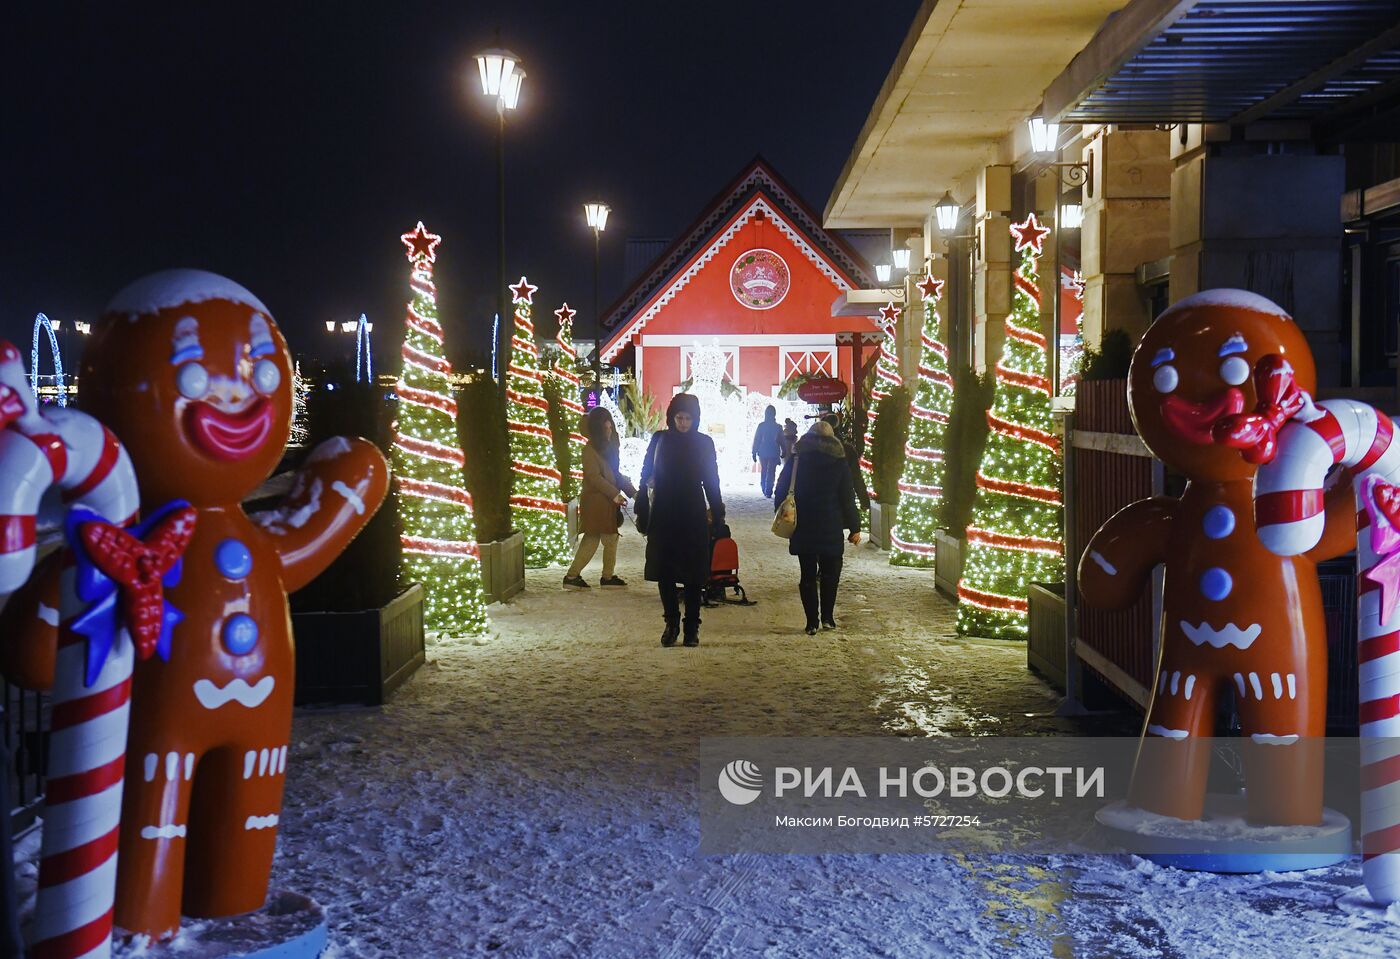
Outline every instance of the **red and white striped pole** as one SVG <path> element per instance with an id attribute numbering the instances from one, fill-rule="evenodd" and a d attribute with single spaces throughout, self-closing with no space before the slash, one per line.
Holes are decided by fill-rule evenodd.
<path id="1" fill-rule="evenodd" d="M 1266 356 L 1256 364 L 1256 387 L 1262 403 L 1254 413 L 1235 416 L 1218 428 L 1217 437 L 1245 450 L 1246 458 L 1262 463 L 1255 480 L 1255 518 L 1261 543 L 1278 556 L 1297 556 L 1313 548 L 1321 539 L 1325 523 L 1324 481 L 1332 466 L 1345 467 L 1357 502 L 1359 712 L 1361 744 L 1361 823 L 1364 882 L 1373 899 L 1383 905 L 1400 900 L 1400 601 L 1400 486 L 1400 443 L 1395 443 L 1392 420 L 1366 404 L 1349 400 L 1331 400 L 1315 403 L 1292 383 L 1292 368 L 1279 356 Z"/>
<path id="2" fill-rule="evenodd" d="M 94 681 L 88 684 L 86 639 L 67 627 L 86 607 L 77 595 L 71 558 L 64 564 L 58 611 L 40 605 L 36 616 L 60 629 L 52 693 L 51 729 L 37 898 L 32 937 L 34 959 L 94 959 L 110 955 L 118 840 L 134 644 L 123 629 Z M 35 527 L 41 499 L 46 489 L 57 485 L 69 505 L 80 505 L 123 526 L 136 518 L 140 500 L 131 461 L 112 433 L 91 417 L 68 408 L 41 410 L 25 382 L 19 351 L 10 343 L 0 342 L 0 509 L 0 595 L 18 589 L 30 576 L 36 556 Z"/>

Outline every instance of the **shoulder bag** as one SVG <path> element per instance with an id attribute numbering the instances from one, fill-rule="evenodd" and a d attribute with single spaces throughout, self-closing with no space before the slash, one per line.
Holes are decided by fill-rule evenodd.
<path id="1" fill-rule="evenodd" d="M 779 507 L 774 518 L 771 529 L 774 534 L 785 539 L 790 539 L 794 534 L 797 523 L 797 510 L 795 502 L 795 494 L 797 479 L 797 474 L 800 464 L 800 454 L 794 458 L 792 478 L 789 490 Z"/>

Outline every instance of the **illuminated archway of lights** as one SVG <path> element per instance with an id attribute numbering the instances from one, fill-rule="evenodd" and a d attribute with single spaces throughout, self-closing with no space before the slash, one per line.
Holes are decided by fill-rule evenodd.
<path id="1" fill-rule="evenodd" d="M 366 315 L 362 313 L 358 318 L 356 332 L 357 337 L 356 354 L 356 382 L 373 382 L 372 359 L 372 351 L 370 337 L 371 324 L 367 320 Z"/>
<path id="2" fill-rule="evenodd" d="M 39 364 L 40 332 L 41 328 L 47 334 L 51 349 L 55 371 L 54 375 L 58 405 L 66 407 L 67 395 L 61 353 L 57 337 L 51 322 L 45 314 L 39 312 L 35 318 L 32 335 L 30 377 L 32 390 L 38 397 L 39 389 Z"/>

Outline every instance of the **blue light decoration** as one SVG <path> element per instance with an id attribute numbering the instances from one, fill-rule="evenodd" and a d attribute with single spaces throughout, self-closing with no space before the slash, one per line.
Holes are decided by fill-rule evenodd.
<path id="1" fill-rule="evenodd" d="M 499 368 L 498 352 L 500 321 L 500 313 L 494 314 L 492 332 L 492 347 L 491 366 L 493 379 L 499 382 L 501 374 Z"/>
<path id="2" fill-rule="evenodd" d="M 356 382 L 372 383 L 373 379 L 372 362 L 372 351 L 370 337 L 370 325 L 366 316 L 363 312 L 358 318 L 356 333 L 357 337 L 356 356 Z"/>
<path id="3" fill-rule="evenodd" d="M 43 312 L 36 314 L 32 335 L 31 362 L 30 370 L 31 388 L 37 398 L 39 394 L 39 353 L 41 328 L 47 333 L 51 348 L 55 370 L 54 376 L 57 390 L 57 402 L 59 406 L 66 407 L 67 396 L 60 348 L 52 323 Z"/>

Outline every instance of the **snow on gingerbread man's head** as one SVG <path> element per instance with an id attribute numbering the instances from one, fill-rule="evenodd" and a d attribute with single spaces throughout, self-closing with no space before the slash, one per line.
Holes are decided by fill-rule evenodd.
<path id="1" fill-rule="evenodd" d="M 1128 399 L 1136 428 L 1149 449 L 1161 460 L 1192 479 L 1218 482 L 1249 479 L 1257 468 L 1236 449 L 1217 440 L 1213 432 L 1219 422 L 1256 406 L 1255 365 L 1262 356 L 1274 354 L 1289 362 L 1297 386 L 1310 393 L 1315 389 L 1315 364 L 1303 332 L 1283 309 L 1259 294 L 1235 289 L 1214 289 L 1189 296 L 1171 306 L 1153 322 L 1133 355 L 1129 374 Z"/>
<path id="2" fill-rule="evenodd" d="M 112 428 L 131 454 L 146 502 L 183 498 L 198 506 L 234 505 L 259 485 L 277 465 L 288 441 L 292 405 L 290 360 L 284 340 L 267 308 L 246 288 L 217 274 L 180 268 L 151 274 L 129 285 L 110 302 L 84 350 L 80 376 L 82 405 Z"/>

